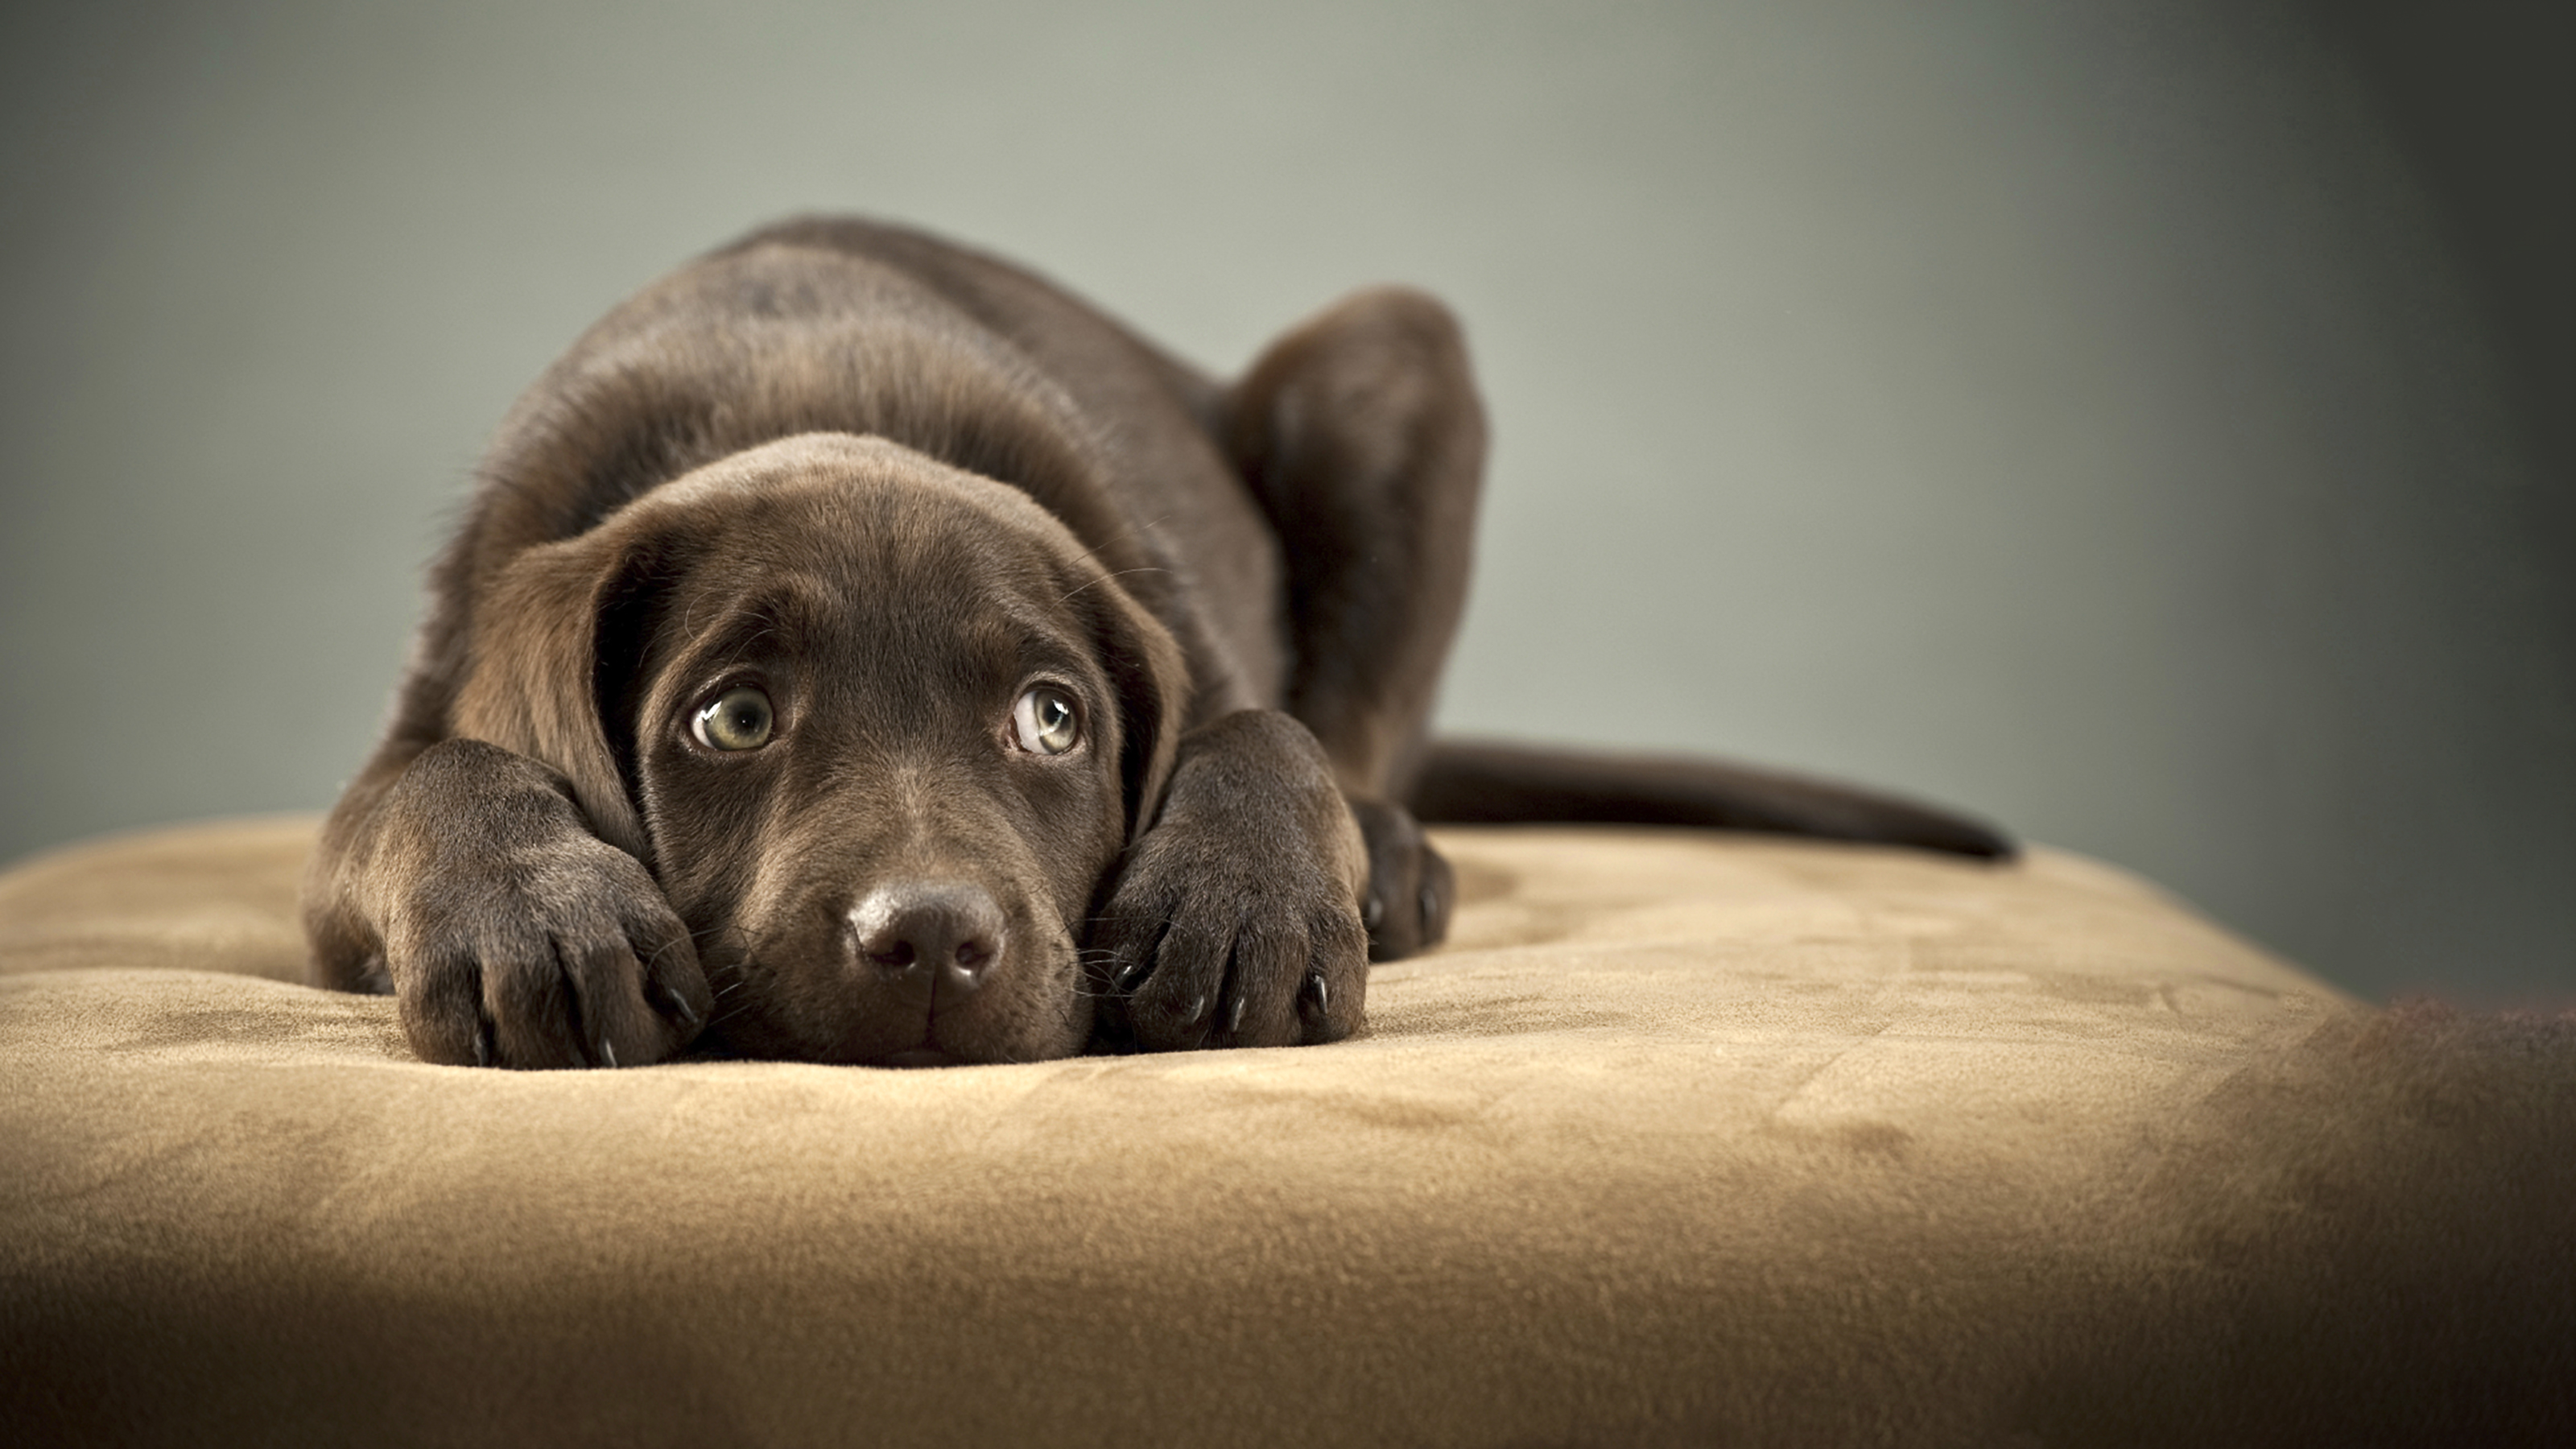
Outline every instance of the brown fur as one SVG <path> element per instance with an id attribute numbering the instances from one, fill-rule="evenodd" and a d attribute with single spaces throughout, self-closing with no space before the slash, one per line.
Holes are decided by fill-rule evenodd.
<path id="1" fill-rule="evenodd" d="M 1360 293 L 1290 334 L 1224 390 L 1030 275 L 917 234 L 849 220 L 802 220 L 759 232 L 647 289 L 593 328 L 516 405 L 484 465 L 470 517 L 433 575 L 433 605 L 386 740 L 330 818 L 304 899 L 318 982 L 395 993 L 409 1038 L 425 1060 L 522 1066 L 629 1065 L 667 1058 L 707 1029 L 747 1053 L 849 1062 L 1024 1061 L 1119 1042 L 1150 1048 L 1331 1041 L 1361 1024 L 1368 962 L 1440 940 L 1450 906 L 1447 869 L 1402 804 L 1425 767 L 1456 796 L 1458 753 L 1426 753 L 1424 726 L 1465 592 L 1484 425 L 1456 325 L 1435 301 L 1406 291 Z M 1998 837 L 1832 786 L 1791 793 L 1788 814 L 1734 817 L 1724 769 L 1700 766 L 1680 819 L 1899 840 L 1994 854 Z M 722 750 L 696 731 L 712 700 L 755 689 L 772 713 L 765 744 Z M 1032 689 L 1074 710 L 1075 744 L 1047 754 L 1013 720 Z M 1621 789 L 1660 799 L 1662 775 L 1580 775 L 1614 817 Z"/>

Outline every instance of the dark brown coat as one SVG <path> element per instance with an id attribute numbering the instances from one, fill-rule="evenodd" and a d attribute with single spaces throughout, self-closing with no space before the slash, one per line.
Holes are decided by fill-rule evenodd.
<path id="1" fill-rule="evenodd" d="M 1103 1043 L 1159 1048 L 1331 1041 L 1361 1024 L 1368 962 L 1440 940 L 1450 906 L 1449 873 L 1403 805 L 1418 794 L 1444 817 L 1661 818 L 1893 840 L 1989 854 L 2008 848 L 1982 828 L 1854 792 L 1700 765 L 1652 766 L 1424 744 L 1437 675 L 1462 608 L 1485 432 L 1458 328 L 1436 301 L 1403 290 L 1360 293 L 1283 338 L 1232 388 L 1221 388 L 1027 273 L 914 233 L 842 219 L 773 226 L 686 268 L 614 310 L 534 385 L 503 424 L 464 527 L 433 575 L 433 605 L 386 740 L 332 815 L 305 889 L 317 981 L 396 994 L 412 1044 L 429 1061 L 534 1066 L 638 1064 L 670 1057 L 705 1030 L 746 1054 L 877 1063 L 1032 1060 Z"/>

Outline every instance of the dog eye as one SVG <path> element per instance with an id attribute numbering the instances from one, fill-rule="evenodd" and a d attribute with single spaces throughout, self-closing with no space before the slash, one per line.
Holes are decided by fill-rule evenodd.
<path id="1" fill-rule="evenodd" d="M 1034 754 L 1059 755 L 1073 748 L 1080 739 L 1080 720 L 1072 698 L 1064 691 L 1051 686 L 1039 685 L 1024 692 L 1015 704 L 1012 717 L 1016 741 L 1020 748 Z"/>
<path id="2" fill-rule="evenodd" d="M 753 686 L 738 686 L 725 692 L 698 712 L 692 725 L 695 736 L 704 746 L 723 751 L 743 751 L 758 748 L 772 737 L 774 721 L 772 706 L 767 694 Z"/>

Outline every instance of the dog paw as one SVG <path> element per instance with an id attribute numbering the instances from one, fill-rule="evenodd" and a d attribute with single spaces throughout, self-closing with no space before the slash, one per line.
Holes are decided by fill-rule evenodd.
<path id="1" fill-rule="evenodd" d="M 639 1065 L 670 1058 L 696 1036 L 713 1007 L 690 933 L 639 861 L 590 834 L 572 803 L 550 787 L 495 789 L 489 775 L 432 830 L 411 832 L 382 931 L 387 965 L 405 1032 L 423 1060 L 445 1064 L 540 1068 Z"/>
<path id="2" fill-rule="evenodd" d="M 1154 1050 L 1323 1043 L 1349 1036 L 1363 1021 L 1368 947 L 1357 899 L 1366 861 L 1359 832 L 1310 734 L 1283 714 L 1249 710 L 1208 725 L 1186 742 L 1157 822 L 1131 855 L 1092 934 L 1105 1039 Z"/>
<path id="3" fill-rule="evenodd" d="M 1454 874 L 1448 862 L 1430 845 L 1417 821 L 1404 809 L 1378 801 L 1352 800 L 1351 807 L 1366 840 L 1370 872 L 1362 904 L 1362 920 L 1368 932 L 1371 961 L 1394 960 L 1440 944 L 1446 937 L 1455 898 Z"/>

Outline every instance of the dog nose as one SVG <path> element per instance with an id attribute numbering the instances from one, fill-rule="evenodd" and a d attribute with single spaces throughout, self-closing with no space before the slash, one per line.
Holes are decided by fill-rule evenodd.
<path id="1" fill-rule="evenodd" d="M 876 887 L 847 913 L 849 941 L 859 961 L 928 999 L 933 992 L 950 999 L 980 988 L 1004 941 L 1004 920 L 999 906 L 983 887 L 966 882 L 908 882 Z"/>

